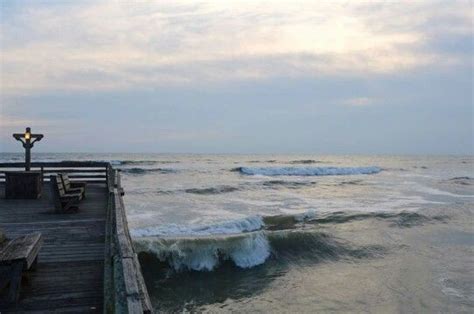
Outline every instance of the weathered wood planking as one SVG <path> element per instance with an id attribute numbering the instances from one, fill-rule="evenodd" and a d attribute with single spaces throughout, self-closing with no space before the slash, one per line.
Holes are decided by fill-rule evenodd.
<path id="1" fill-rule="evenodd" d="M 15 307 L 4 309 L 0 308 L 0 312 L 48 312 L 52 311 L 90 313 L 150 313 L 152 308 L 142 275 L 141 268 L 133 248 L 122 197 L 124 193 L 120 181 L 120 174 L 107 163 L 97 162 L 54 162 L 50 163 L 32 163 L 32 167 L 40 168 L 43 173 L 57 173 L 65 171 L 77 174 L 69 176 L 84 178 L 89 182 L 94 182 L 87 185 L 87 198 L 81 201 L 79 212 L 54 214 L 54 206 L 49 186 L 44 186 L 44 196 L 38 200 L 4 200 L 4 185 L 0 181 L 0 227 L 6 231 L 8 237 L 19 236 L 33 232 L 39 232 L 43 235 L 44 243 L 40 251 L 37 271 L 32 274 L 29 285 L 23 288 L 19 304 Z M 22 167 L 24 163 L 2 163 L 0 169 Z M 82 169 L 71 169 L 76 166 Z"/>
<path id="2" fill-rule="evenodd" d="M 30 275 L 30 284 L 23 287 L 18 305 L 14 308 L 0 309 L 0 312 L 46 311 L 101 312 L 103 307 L 103 271 L 105 223 L 105 216 L 107 205 L 107 189 L 105 184 L 92 184 L 88 187 L 89 197 L 81 203 L 81 211 L 75 214 L 53 214 L 54 208 L 48 186 L 44 186 L 44 196 L 39 200 L 7 200 L 3 198 L 4 188 L 0 183 L 0 226 L 10 238 L 34 232 L 39 232 L 43 235 L 44 243 L 39 253 L 37 270 Z"/>

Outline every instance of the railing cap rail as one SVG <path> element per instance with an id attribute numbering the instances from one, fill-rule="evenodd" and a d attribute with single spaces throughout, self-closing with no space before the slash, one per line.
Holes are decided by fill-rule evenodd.
<path id="1" fill-rule="evenodd" d="M 121 187 L 120 172 L 116 169 L 108 167 L 108 178 L 110 203 L 108 219 L 110 219 L 107 224 L 111 229 L 112 234 L 110 239 L 113 243 L 110 257 L 114 260 L 112 272 L 116 281 L 113 293 L 126 296 L 124 297 L 113 297 L 115 300 L 115 312 L 142 313 L 152 313 L 152 307 L 138 259 L 133 247 L 132 239 L 130 235 L 124 206 L 122 197 L 123 193 L 123 188 Z M 106 291 L 106 293 L 111 293 L 111 291 Z"/>
<path id="2" fill-rule="evenodd" d="M 57 162 L 32 162 L 30 167 L 82 167 L 86 168 L 87 167 L 91 168 L 96 167 L 106 167 L 111 166 L 110 162 L 104 161 L 61 161 Z M 0 162 L 0 168 L 7 168 L 24 167 L 26 163 L 22 162 Z"/>

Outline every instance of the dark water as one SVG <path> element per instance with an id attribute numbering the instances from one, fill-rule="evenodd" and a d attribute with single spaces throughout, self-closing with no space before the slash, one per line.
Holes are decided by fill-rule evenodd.
<path id="1" fill-rule="evenodd" d="M 328 312 L 423 313 L 427 312 L 472 313 L 474 309 L 474 157 L 326 156 L 171 155 L 95 154 L 37 155 L 43 159 L 111 160 L 122 169 L 128 217 L 153 304 L 158 312 L 252 312 L 299 313 Z M 3 154 L 3 160 L 17 157 Z"/>
<path id="2" fill-rule="evenodd" d="M 271 248 L 271 255 L 264 264 L 247 269 L 238 268 L 230 261 L 225 261 L 213 271 L 176 271 L 166 262 L 161 261 L 151 254 L 142 254 L 141 258 L 151 294 L 158 309 L 167 312 L 184 311 L 277 312 L 375 312 L 379 313 L 400 312 L 472 312 L 474 304 L 473 289 L 473 249 L 474 241 L 471 222 L 462 220 L 472 217 L 470 213 L 464 216 L 463 210 L 470 211 L 468 207 L 458 206 L 459 214 L 447 213 L 442 209 L 434 217 L 429 214 L 376 216 L 366 215 L 338 214 L 336 218 L 326 217 L 300 230 L 267 232 Z"/>

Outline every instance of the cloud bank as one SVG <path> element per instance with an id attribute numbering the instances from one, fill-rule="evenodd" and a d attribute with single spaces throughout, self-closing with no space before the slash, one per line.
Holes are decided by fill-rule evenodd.
<path id="1" fill-rule="evenodd" d="M 470 56 L 446 51 L 446 47 L 437 45 L 441 40 L 469 39 L 471 32 L 472 11 L 470 2 L 456 2 L 410 1 L 393 3 L 344 1 L 230 1 L 221 2 L 178 1 L 171 4 L 167 1 L 134 2 L 120 1 L 93 2 L 72 2 L 43 5 L 32 2 L 10 8 L 7 3 L 3 2 L 1 27 L 2 59 L 2 92 L 6 94 L 28 93 L 61 90 L 117 90 L 176 85 L 216 84 L 225 81 L 260 80 L 282 77 L 289 78 L 339 76 L 364 76 L 372 74 L 400 72 L 429 66 L 446 67 L 456 65 L 471 66 Z"/>
<path id="2" fill-rule="evenodd" d="M 49 151 L 255 152 L 264 153 L 273 152 L 463 154 L 474 154 L 472 93 L 473 73 L 472 1 L 466 1 L 207 1 L 26 1 L 0 1 L 0 151 L 15 151 L 19 149 L 10 134 L 28 126 L 47 135 L 37 149 Z"/>

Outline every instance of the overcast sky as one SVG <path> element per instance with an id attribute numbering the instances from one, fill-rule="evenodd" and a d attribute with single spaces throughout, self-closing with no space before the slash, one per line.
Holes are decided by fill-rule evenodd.
<path id="1" fill-rule="evenodd" d="M 34 151 L 249 153 L 473 154 L 473 9 L 471 1 L 225 1 L 204 2 L 194 1 L 84 1 L 1 1 L 0 40 L 1 44 L 0 151 L 22 151 L 21 147 L 10 135 L 28 126 L 46 136 L 36 147 Z"/>

